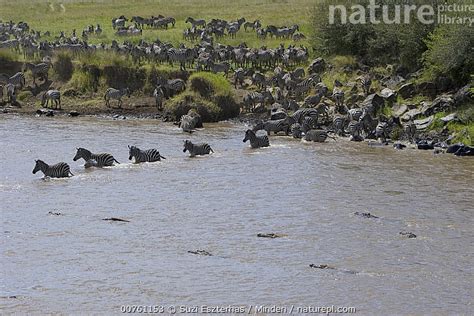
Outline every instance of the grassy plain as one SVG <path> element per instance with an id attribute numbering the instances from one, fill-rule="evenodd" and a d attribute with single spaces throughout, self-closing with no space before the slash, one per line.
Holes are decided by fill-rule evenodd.
<path id="1" fill-rule="evenodd" d="M 145 29 L 142 37 L 134 37 L 126 38 L 136 42 L 141 38 L 147 40 L 154 40 L 158 39 L 175 44 L 183 42 L 183 30 L 191 25 L 184 22 L 188 16 L 209 20 L 213 18 L 220 18 L 229 21 L 236 20 L 243 17 L 248 21 L 260 20 L 264 26 L 272 24 L 278 26 L 299 24 L 303 33 L 308 37 L 311 31 L 310 18 L 310 13 L 314 6 L 314 0 L 172 0 L 141 1 L 135 0 L 107 0 L 83 1 L 79 0 L 47 1 L 27 1 L 23 0 L 9 1 L 0 0 L 0 21 L 26 21 L 35 30 L 51 32 L 51 39 L 59 35 L 59 31 L 65 31 L 66 35 L 70 35 L 73 29 L 77 30 L 78 37 L 85 26 L 100 24 L 104 32 L 99 37 L 91 36 L 89 40 L 90 44 L 109 43 L 116 38 L 111 22 L 112 18 L 124 15 L 128 18 L 135 16 L 149 17 L 161 15 L 174 17 L 177 22 L 175 27 L 167 30 L 161 29 Z M 253 47 L 264 45 L 275 47 L 282 42 L 286 44 L 295 43 L 289 39 L 284 41 L 275 39 L 259 40 L 253 31 L 246 32 L 242 29 L 235 39 L 224 38 L 218 42 L 235 45 L 244 42 Z M 297 43 L 307 45 L 307 41 L 303 40 Z M 122 36 L 120 40 L 126 39 Z"/>

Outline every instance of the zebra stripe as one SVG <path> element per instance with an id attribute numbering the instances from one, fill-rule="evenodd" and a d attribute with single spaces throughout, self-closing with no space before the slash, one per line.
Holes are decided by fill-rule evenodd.
<path id="1" fill-rule="evenodd" d="M 306 141 L 321 142 L 326 142 L 324 141 L 328 138 L 328 134 L 327 131 L 323 130 L 318 130 L 314 129 L 309 131 L 305 134 L 304 138 Z"/>
<path id="2" fill-rule="evenodd" d="M 293 137 L 298 139 L 302 138 L 303 134 L 303 132 L 300 124 L 299 123 L 295 123 L 291 125 L 290 130 L 291 128 L 291 133 Z"/>
<path id="3" fill-rule="evenodd" d="M 180 70 L 186 70 L 186 62 L 192 64 L 194 60 L 195 56 L 195 52 L 193 49 L 189 48 L 178 49 L 176 48 L 170 48 L 168 52 L 169 61 L 172 66 L 174 61 L 175 62 L 179 62 L 180 66 Z"/>
<path id="4" fill-rule="evenodd" d="M 26 63 L 24 67 L 32 72 L 33 80 L 34 85 L 37 77 L 43 78 L 45 82 L 48 81 L 48 73 L 50 66 L 50 64 L 46 63 L 32 64 L 34 63 Z"/>
<path id="5" fill-rule="evenodd" d="M 156 106 L 158 110 L 161 110 L 162 108 L 164 96 L 164 94 L 163 90 L 161 86 L 157 86 L 154 91 L 153 94 L 153 96 L 155 99 Z"/>
<path id="6" fill-rule="evenodd" d="M 375 134 L 376 138 L 380 138 L 382 142 L 385 142 L 388 137 L 389 137 L 390 131 L 389 124 L 386 122 L 379 122 L 376 127 L 375 132 Z"/>
<path id="7" fill-rule="evenodd" d="M 61 162 L 51 166 L 41 160 L 35 160 L 35 166 L 32 172 L 34 174 L 35 174 L 39 171 L 43 172 L 46 177 L 58 178 L 69 177 L 69 175 L 73 176 L 73 175 L 70 170 L 70 168 L 68 164 L 64 162 Z"/>
<path id="8" fill-rule="evenodd" d="M 55 109 L 57 109 L 59 105 L 59 109 L 61 109 L 61 99 L 60 92 L 57 90 L 49 90 L 43 94 L 42 99 L 41 106 L 48 108 L 48 106 L 51 99 L 52 103 L 51 101 L 52 104 L 54 100 Z"/>
<path id="9" fill-rule="evenodd" d="M 344 127 L 346 123 L 346 117 L 342 115 L 336 115 L 333 120 L 333 128 L 336 135 L 343 136 L 344 134 Z"/>
<path id="10" fill-rule="evenodd" d="M 126 95 L 130 98 L 130 92 L 128 88 L 125 88 L 120 90 L 113 88 L 108 88 L 105 93 L 104 95 L 104 99 L 106 102 L 106 106 L 109 107 L 110 103 L 109 104 L 110 99 L 114 99 L 118 101 L 118 106 L 120 109 L 122 105 L 122 101 L 121 98 Z"/>
<path id="11" fill-rule="evenodd" d="M 257 136 L 254 131 L 250 130 L 247 130 L 245 134 L 245 139 L 244 137 L 243 142 L 250 141 L 251 147 L 251 148 L 255 148 L 266 147 L 270 146 L 269 140 L 267 135 L 261 136 Z"/>
<path id="12" fill-rule="evenodd" d="M 297 96 L 301 96 L 307 94 L 311 89 L 311 88 L 315 87 L 317 83 L 315 78 L 313 76 L 302 81 L 296 85 L 293 91 L 294 95 Z"/>
<path id="13" fill-rule="evenodd" d="M 413 121 L 409 121 L 403 125 L 404 131 L 406 136 L 410 142 L 414 143 L 416 139 L 417 128 Z"/>
<path id="14" fill-rule="evenodd" d="M 343 106 L 344 102 L 344 92 L 342 89 L 335 87 L 333 93 L 333 97 L 336 106 Z"/>
<path id="15" fill-rule="evenodd" d="M 185 139 L 183 152 L 189 151 L 190 155 L 190 157 L 193 157 L 197 155 L 203 155 L 210 154 L 210 152 L 214 152 L 210 146 L 210 145 L 206 143 L 194 144 L 190 141 Z"/>
<path id="16" fill-rule="evenodd" d="M 268 136 L 272 132 L 274 132 L 274 134 L 278 134 L 278 133 L 283 131 L 287 135 L 289 135 L 290 131 L 290 127 L 294 122 L 292 118 L 291 117 L 287 117 L 287 118 L 276 120 L 269 120 L 265 122 L 261 121 L 258 122 L 252 130 L 252 131 L 256 132 L 259 130 L 266 130 Z"/>
<path id="17" fill-rule="evenodd" d="M 0 82 L 8 83 L 12 84 L 21 89 L 25 86 L 26 82 L 24 73 L 23 72 L 19 72 L 17 73 L 11 77 L 5 74 L 0 74 Z"/>
<path id="18" fill-rule="evenodd" d="M 354 120 L 350 121 L 347 128 L 348 132 L 352 137 L 353 138 L 359 138 L 361 133 L 361 123 L 358 121 L 357 121 Z"/>
<path id="19" fill-rule="evenodd" d="M 365 75 L 367 76 L 360 77 L 359 79 L 361 83 L 362 88 L 365 95 L 366 96 L 369 94 L 371 85 L 372 85 L 372 81 L 370 75 Z"/>
<path id="20" fill-rule="evenodd" d="M 303 123 L 304 118 L 308 116 L 309 117 L 313 118 L 317 121 L 319 115 L 319 111 L 317 109 L 313 108 L 301 108 L 292 114 L 294 115 L 290 116 L 292 117 L 294 121 L 300 124 L 304 124 Z"/>
<path id="21" fill-rule="evenodd" d="M 163 93 L 164 91 L 166 97 L 171 97 L 178 93 L 185 91 L 186 85 L 184 81 L 184 80 L 178 78 L 176 79 L 167 80 L 165 79 L 161 79 L 159 80 L 159 84 L 163 90 Z"/>
<path id="22" fill-rule="evenodd" d="M 363 113 L 363 110 L 360 108 L 353 108 L 348 111 L 351 120 L 359 121 Z"/>
<path id="23" fill-rule="evenodd" d="M 129 148 L 129 160 L 132 160 L 133 157 L 135 157 L 135 163 L 148 162 L 152 162 L 161 161 L 161 159 L 166 159 L 165 157 L 161 156 L 158 150 L 156 149 L 140 150 L 138 147 L 134 146 L 128 146 Z"/>
<path id="24" fill-rule="evenodd" d="M 10 83 L 6 85 L 5 84 L 5 88 L 7 96 L 7 102 L 13 105 L 15 102 L 16 104 L 16 86 Z M 2 95 L 2 99 L 3 101 L 3 97 Z"/>
<path id="25" fill-rule="evenodd" d="M 84 148 L 77 148 L 77 152 L 74 158 L 73 157 L 73 161 L 78 161 L 76 160 L 83 158 L 86 162 L 94 159 L 97 163 L 97 167 L 112 166 L 113 166 L 114 162 L 120 163 L 110 154 L 106 153 L 94 154 L 90 151 Z"/>

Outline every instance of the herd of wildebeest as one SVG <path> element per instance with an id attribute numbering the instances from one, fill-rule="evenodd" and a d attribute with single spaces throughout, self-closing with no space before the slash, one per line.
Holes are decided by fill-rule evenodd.
<path id="1" fill-rule="evenodd" d="M 25 88 L 26 82 L 25 73 L 30 72 L 35 87 L 38 80 L 48 81 L 48 74 L 51 67 L 54 53 L 58 51 L 69 51 L 72 55 L 97 51 L 112 51 L 130 58 L 138 65 L 144 62 L 160 64 L 167 63 L 171 65 L 179 64 L 180 70 L 187 72 L 192 69 L 220 74 L 231 80 L 235 89 L 246 89 L 241 104 L 241 112 L 270 112 L 270 120 L 258 121 L 253 128 L 246 131 L 244 141 L 250 141 L 251 147 L 256 148 L 269 146 L 268 135 L 282 133 L 295 138 L 303 138 L 307 141 L 324 142 L 328 137 L 349 136 L 351 141 L 361 141 L 365 139 L 378 139 L 385 144 L 390 138 L 393 130 L 398 130 L 398 135 L 422 149 L 447 148 L 447 144 L 426 141 L 418 138 L 417 127 L 412 119 L 401 121 L 399 117 L 382 115 L 382 108 L 398 93 L 386 87 L 381 93 L 372 87 L 373 74 L 370 67 L 360 65 L 350 70 L 358 73 L 357 82 L 341 82 L 335 79 L 332 90 L 321 81 L 322 74 L 332 67 L 323 58 L 309 59 L 309 50 L 303 45 L 297 46 L 294 42 L 304 38 L 297 24 L 289 26 L 263 26 L 259 20 L 250 22 L 243 18 L 230 22 L 219 19 L 205 20 L 188 17 L 185 22 L 191 25 L 183 31 L 183 42 L 177 46 L 159 40 L 148 42 L 142 39 L 136 45 L 126 39 L 121 45 L 114 39 L 110 45 L 103 44 L 95 45 L 88 44 L 89 37 L 101 35 L 102 29 L 99 24 L 86 26 L 79 37 L 74 29 L 69 37 L 62 31 L 55 37 L 49 32 L 34 31 L 26 22 L 0 22 L 0 48 L 9 49 L 24 55 L 25 59 L 34 60 L 42 59 L 40 63 L 25 63 L 22 71 L 15 74 L 0 73 L 0 91 L 2 102 L 6 93 L 8 103 L 17 104 L 16 97 L 18 91 Z M 146 18 L 135 16 L 129 19 L 123 16 L 112 19 L 112 26 L 118 36 L 142 35 L 145 29 L 174 27 L 176 20 L 170 17 L 161 16 Z M 245 33 L 251 30 L 262 40 L 269 36 L 282 39 L 292 39 L 294 44 L 286 46 L 282 44 L 275 48 L 250 48 L 244 43 L 234 46 L 216 42 L 224 36 L 235 38 L 242 29 Z M 164 100 L 185 91 L 186 81 L 179 78 L 166 78 L 160 77 L 153 93 L 157 108 L 161 111 Z M 131 96 L 130 88 L 124 87 L 108 87 L 104 95 L 105 104 L 109 107 L 111 100 L 116 100 L 118 107 L 122 107 L 122 96 Z M 197 112 L 193 110 L 179 120 L 183 131 L 190 132 L 202 126 L 202 120 Z M 48 107 L 50 102 L 56 109 L 61 107 L 61 92 L 55 89 L 49 89 L 42 94 L 41 105 Z M 191 156 L 210 153 L 210 145 L 202 144 L 194 149 L 188 144 Z M 456 155 L 474 155 L 470 146 L 456 145 Z M 267 135 L 261 136 L 257 135 L 258 130 L 265 130 Z M 92 158 L 88 165 L 97 165 L 97 161 Z M 396 144 L 397 148 L 403 148 L 403 144 Z M 404 81 L 397 75 L 397 80 Z M 455 150 L 450 147 L 447 152 Z"/>

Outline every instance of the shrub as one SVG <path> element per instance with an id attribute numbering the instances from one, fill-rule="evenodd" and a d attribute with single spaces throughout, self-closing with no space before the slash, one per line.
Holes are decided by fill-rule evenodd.
<path id="1" fill-rule="evenodd" d="M 474 33 L 470 27 L 466 25 L 440 25 L 427 40 L 428 49 L 424 55 L 424 62 L 428 72 L 434 77 L 442 75 L 448 76 L 459 86 L 466 84 L 470 79 L 471 74 L 474 72 L 474 58 L 472 52 L 472 47 L 474 47 Z"/>
<path id="2" fill-rule="evenodd" d="M 65 82 L 71 79 L 74 69 L 71 56 L 69 53 L 64 51 L 65 52 L 60 52 L 56 55 L 56 59 L 53 64 L 54 71 L 55 71 L 58 76 L 58 79 Z"/>
<path id="3" fill-rule="evenodd" d="M 198 72 L 190 76 L 190 89 L 196 93 L 201 97 L 215 104 L 219 110 L 217 113 L 216 120 L 224 120 L 235 117 L 240 113 L 240 106 L 235 102 L 230 83 L 222 75 L 204 72 Z"/>
<path id="4" fill-rule="evenodd" d="M 0 49 L 0 64 L 6 63 L 9 62 L 18 61 L 19 59 L 19 55 L 15 54 L 15 53 L 8 49 Z"/>
<path id="5" fill-rule="evenodd" d="M 165 106 L 165 111 L 170 114 L 177 120 L 183 115 L 187 114 L 190 109 L 196 110 L 201 116 L 203 122 L 214 122 L 219 120 L 220 113 L 221 109 L 214 103 L 201 97 L 200 95 L 192 92 L 187 91 L 183 93 L 174 97 L 167 102 Z"/>

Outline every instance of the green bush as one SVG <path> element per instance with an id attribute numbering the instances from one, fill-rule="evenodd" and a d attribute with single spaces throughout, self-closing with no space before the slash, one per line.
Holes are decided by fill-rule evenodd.
<path id="1" fill-rule="evenodd" d="M 352 14 L 350 8 L 354 4 L 360 4 L 365 7 L 369 4 L 369 0 L 347 1 L 339 0 L 337 1 L 318 1 L 312 12 L 313 33 L 311 37 L 311 43 L 316 52 L 325 56 L 338 55 L 352 55 L 357 57 L 364 63 L 371 66 L 390 63 L 396 63 L 411 71 L 418 70 L 422 64 L 422 54 L 427 48 L 425 40 L 436 26 L 421 24 L 414 16 L 416 12 L 411 12 L 410 24 L 392 25 L 383 23 L 375 24 L 368 23 L 364 24 L 342 24 L 337 10 L 335 17 L 334 25 L 329 23 L 329 4 L 344 5 L 348 10 L 348 15 Z M 392 0 L 390 6 L 406 4 L 406 0 Z M 426 0 L 412 1 L 419 4 L 426 4 Z M 387 4 L 382 0 L 376 0 L 375 4 Z M 439 0 L 429 0 L 435 6 Z M 376 11 L 381 15 L 381 10 Z M 370 10 L 366 10 L 367 16 Z M 365 19 L 369 21 L 369 15 Z"/>
<path id="2" fill-rule="evenodd" d="M 83 70 L 76 70 L 73 74 L 70 80 L 67 85 L 68 88 L 72 88 L 77 91 L 84 92 L 92 92 L 96 91 L 96 88 L 94 78 L 90 73 Z"/>
<path id="3" fill-rule="evenodd" d="M 1 64 L 9 62 L 18 61 L 19 59 L 19 55 L 14 53 L 14 52 L 9 49 L 0 49 L 0 64 Z"/>
<path id="4" fill-rule="evenodd" d="M 203 122 L 214 122 L 219 120 L 220 112 L 221 110 L 215 103 L 203 98 L 198 94 L 188 91 L 174 97 L 167 102 L 165 106 L 165 112 L 171 114 L 177 121 L 183 115 L 187 114 L 190 109 L 194 109 L 198 113 L 201 115 Z"/>
<path id="5" fill-rule="evenodd" d="M 424 62 L 428 73 L 434 78 L 438 76 L 443 75 L 450 77 L 457 85 L 463 85 L 469 82 L 471 76 L 474 72 L 474 55 L 471 48 L 474 47 L 474 33 L 471 27 L 467 25 L 440 25 L 429 37 L 427 41 L 428 49 L 424 55 Z"/>

